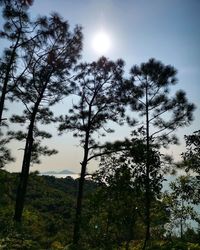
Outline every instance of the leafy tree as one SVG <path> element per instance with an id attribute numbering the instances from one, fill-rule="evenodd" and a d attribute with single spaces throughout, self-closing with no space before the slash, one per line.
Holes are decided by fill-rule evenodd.
<path id="1" fill-rule="evenodd" d="M 50 124 L 53 120 L 53 112 L 49 109 L 59 101 L 62 97 L 70 92 L 68 81 L 72 68 L 79 58 L 82 45 L 82 35 L 80 27 L 76 27 L 74 31 L 70 33 L 68 23 L 56 14 L 54 14 L 49 17 L 43 17 L 36 20 L 33 25 L 37 24 L 37 29 L 33 29 L 33 35 L 36 39 L 30 39 L 29 43 L 24 48 L 24 61 L 26 65 L 27 71 L 25 76 L 21 77 L 14 91 L 15 97 L 23 103 L 25 107 L 22 115 L 14 115 L 11 119 L 11 121 L 27 126 L 27 131 L 9 132 L 11 137 L 26 141 L 25 146 L 22 167 L 16 200 L 14 220 L 20 222 L 22 215 L 27 184 L 31 160 L 38 163 L 38 158 L 41 154 L 50 155 L 56 152 L 40 145 L 42 139 L 52 137 L 48 132 L 38 130 L 38 124 Z"/>
<path id="2" fill-rule="evenodd" d="M 110 155 L 104 156 L 101 162 L 100 167 L 93 176 L 94 181 L 97 182 L 98 186 L 96 191 L 92 196 L 88 205 L 88 211 L 85 212 L 84 229 L 85 236 L 84 237 L 85 241 L 89 243 L 90 247 L 100 247 L 103 249 L 111 249 L 115 246 L 116 248 L 124 245 L 125 249 L 130 249 L 130 244 L 142 239 L 145 229 L 144 218 L 145 210 L 143 204 L 143 202 L 145 191 L 141 186 L 140 182 L 143 181 L 139 173 L 140 171 L 137 166 L 138 162 L 133 162 L 133 158 L 135 154 L 135 160 L 140 158 L 139 152 L 142 146 L 136 139 L 132 145 L 131 151 L 130 153 L 126 147 L 123 151 Z M 152 233 L 155 239 L 162 239 L 165 232 L 164 226 L 168 220 L 168 213 L 163 202 L 157 199 L 159 197 L 155 195 L 152 199 L 151 215 L 152 227 Z M 160 195 L 160 188 L 157 186 L 158 192 Z"/>
<path id="3" fill-rule="evenodd" d="M 117 122 L 119 115 L 123 115 L 124 109 L 119 100 L 119 93 L 118 92 L 123 80 L 122 77 L 124 64 L 122 60 L 115 62 L 110 61 L 103 57 L 96 62 L 80 64 L 76 67 L 77 73 L 72 83 L 76 86 L 74 93 L 78 98 L 77 104 L 74 104 L 72 109 L 69 110 L 69 114 L 64 117 L 61 117 L 61 124 L 59 129 L 60 131 L 69 130 L 74 131 L 74 136 L 79 137 L 84 153 L 83 159 L 81 163 L 81 174 L 79 182 L 79 187 L 77 201 L 76 215 L 73 240 L 74 244 L 78 243 L 80 236 L 80 224 L 82 205 L 83 191 L 85 176 L 87 173 L 87 166 L 90 160 L 105 153 L 104 146 L 99 143 L 96 138 L 105 135 L 105 132 L 112 132 L 112 130 L 104 127 L 110 121 Z"/>
<path id="4" fill-rule="evenodd" d="M 183 160 L 179 163 L 177 163 L 177 167 L 186 171 L 187 175 L 187 179 L 184 183 L 184 187 L 187 192 L 187 199 L 191 204 L 195 205 L 199 205 L 200 201 L 200 192 L 199 194 L 200 186 L 200 156 L 199 158 L 200 150 L 200 131 L 196 131 L 191 135 L 185 135 L 186 147 L 186 151 L 182 153 L 182 158 Z M 199 224 L 199 220 L 197 217 L 196 219 Z M 192 173 L 191 176 L 188 174 Z"/>
<path id="5" fill-rule="evenodd" d="M 122 161 L 118 158 L 113 156 L 106 156 L 102 162 L 100 168 L 93 176 L 94 180 L 98 183 L 98 189 L 93 195 L 89 207 L 89 220 L 86 224 L 88 227 L 89 233 L 86 229 L 91 246 L 102 246 L 103 250 L 105 248 L 111 249 L 115 246 L 117 247 L 121 246 L 125 243 L 126 249 L 129 249 L 129 244 L 136 236 L 136 226 L 138 218 L 138 200 L 136 194 L 140 194 L 139 193 L 134 184 L 134 180 L 132 177 L 132 169 L 127 164 L 127 162 Z"/>
<path id="6" fill-rule="evenodd" d="M 200 237 L 199 233 L 199 229 L 195 230 L 195 228 L 187 228 L 187 229 L 184 234 L 184 238 L 191 242 L 196 243 L 199 243 L 199 238 L 200 240 L 199 235 Z M 199 244 L 196 245 L 199 247 L 200 247 Z"/>
<path id="7" fill-rule="evenodd" d="M 200 176 L 200 129 L 199 131 L 195 131 L 192 135 L 185 136 L 186 146 L 186 152 L 182 154 L 183 160 L 183 166 L 187 172 L 190 170 Z"/>
<path id="8" fill-rule="evenodd" d="M 146 224 L 146 233 L 144 245 L 145 250 L 147 242 L 150 238 L 150 219 L 151 195 L 154 191 L 151 186 L 151 181 L 153 182 L 155 176 L 151 172 L 154 166 L 150 159 L 150 151 L 157 146 L 167 146 L 171 143 L 177 143 L 177 139 L 175 135 L 169 135 L 174 131 L 180 127 L 189 125 L 193 118 L 194 105 L 188 102 L 186 95 L 183 91 L 177 91 L 174 96 L 170 95 L 170 86 L 177 84 L 176 71 L 172 66 L 168 65 L 167 66 L 154 59 L 150 59 L 147 63 L 143 63 L 139 66 L 133 66 L 130 72 L 131 77 L 127 82 L 127 88 L 125 94 L 126 100 L 133 112 L 138 112 L 140 117 L 144 117 L 142 124 L 138 130 L 143 136 L 146 142 L 145 163 L 145 170 L 144 180 L 145 190 Z M 130 125 L 135 125 L 135 121 L 133 121 L 128 116 L 128 121 Z"/>
<path id="9" fill-rule="evenodd" d="M 197 214 L 194 208 L 191 204 L 193 193 L 192 195 L 194 187 L 192 188 L 190 184 L 191 180 L 189 176 L 180 176 L 174 181 L 170 183 L 170 186 L 171 192 L 166 192 L 164 196 L 164 199 L 167 205 L 170 212 L 170 224 L 169 222 L 170 228 L 170 234 L 174 232 L 176 228 L 180 227 L 180 237 L 183 241 L 184 231 L 184 227 L 186 224 L 188 220 L 196 220 L 197 216 Z"/>
<path id="10" fill-rule="evenodd" d="M 0 128 L 0 168 L 6 167 L 4 166 L 7 164 L 15 160 L 12 156 L 10 151 L 8 147 L 7 146 L 8 142 L 9 144 L 10 138 L 4 136 L 4 135 L 1 130 Z"/>

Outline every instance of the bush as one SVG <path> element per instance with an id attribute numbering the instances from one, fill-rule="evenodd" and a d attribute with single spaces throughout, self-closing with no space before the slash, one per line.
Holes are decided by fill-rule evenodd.
<path id="1" fill-rule="evenodd" d="M 20 238 L 11 238 L 7 237 L 0 240 L 0 249 L 3 250 L 9 250 L 13 249 L 18 250 L 36 250 L 41 249 L 40 245 L 38 243 L 31 240 L 27 240 Z"/>
<path id="2" fill-rule="evenodd" d="M 200 248 L 199 244 L 189 243 L 188 244 L 188 249 L 191 250 L 200 250 Z"/>
<path id="3" fill-rule="evenodd" d="M 58 241 L 54 241 L 51 245 L 51 250 L 63 250 L 64 248 L 64 246 Z"/>

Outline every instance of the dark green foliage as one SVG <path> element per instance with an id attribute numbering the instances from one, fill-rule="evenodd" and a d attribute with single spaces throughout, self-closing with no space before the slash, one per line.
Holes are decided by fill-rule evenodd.
<path id="1" fill-rule="evenodd" d="M 74 180 L 70 177 L 61 179 L 56 179 L 55 177 L 45 176 L 40 176 L 32 172 L 30 176 L 23 218 L 23 222 L 20 226 L 14 223 L 12 220 L 13 211 L 17 184 L 19 176 L 18 174 L 11 174 L 2 170 L 0 172 L 0 237 L 1 241 L 8 242 L 5 244 L 19 244 L 16 242 L 25 242 L 22 244 L 39 244 L 38 249 L 47 249 L 55 240 L 65 245 L 71 241 L 72 235 L 72 228 L 74 217 L 74 207 L 75 205 L 78 180 Z M 95 188 L 95 184 L 89 181 L 86 181 L 86 198 Z M 32 249 L 31 247 L 26 249 Z"/>
<path id="2" fill-rule="evenodd" d="M 7 143 L 10 141 L 9 138 L 3 137 L 1 131 L 0 132 L 0 168 L 6 167 L 4 166 L 10 162 L 14 161 L 14 158 L 12 157 L 10 149 L 7 147 Z"/>
<path id="3" fill-rule="evenodd" d="M 192 135 L 189 135 L 185 136 L 186 146 L 187 151 L 186 152 L 182 154 L 183 158 L 183 166 L 187 172 L 190 170 L 195 173 L 199 175 L 200 175 L 200 129 L 199 131 L 195 131 Z"/>
<path id="4" fill-rule="evenodd" d="M 105 250 L 109 245 L 111 250 L 113 246 L 131 245 L 132 240 L 142 240 L 145 228 L 145 210 L 143 205 L 144 201 L 144 186 L 140 182 L 138 176 L 136 176 L 131 156 L 126 153 L 123 157 L 121 153 L 111 157 L 104 157 L 100 168 L 93 177 L 99 186 L 89 202 L 89 214 L 87 214 L 84 230 L 86 233 L 86 239 L 92 247 L 100 245 Z M 152 236 L 156 238 L 162 238 L 165 231 L 164 226 L 167 221 L 168 223 L 168 214 L 165 208 L 160 201 L 156 200 L 156 194 L 152 199 L 151 218 L 153 222 L 152 225 Z"/>
<path id="5" fill-rule="evenodd" d="M 99 187 L 97 191 L 92 198 L 90 204 L 90 212 L 88 218 L 89 222 L 85 224 L 87 225 L 86 232 L 89 230 L 88 237 L 89 244 L 94 247 L 100 246 L 104 249 L 112 249 L 113 247 L 122 246 L 125 241 L 128 244 L 134 239 L 138 236 L 136 231 L 135 231 L 138 220 L 138 209 L 137 211 L 138 202 L 135 198 L 136 191 L 131 180 L 131 176 L 130 169 L 127 168 L 125 164 L 119 167 L 110 171 L 109 174 L 104 175 L 100 175 L 104 172 L 98 172 L 96 177 L 99 183 Z M 99 182 L 101 177 L 101 183 Z M 104 180 L 106 179 L 106 185 Z"/>
<path id="6" fill-rule="evenodd" d="M 78 179 L 74 180 L 70 177 L 58 179 L 51 176 L 41 176 L 36 173 L 30 173 L 28 189 L 22 223 L 20 225 L 13 222 L 12 218 L 17 184 L 19 175 L 0 170 L 0 245 L 8 246 L 5 249 L 63 249 L 72 242 L 76 200 L 76 195 L 78 184 Z M 123 164 L 114 169 L 114 163 L 112 168 L 106 173 L 99 171 L 96 176 L 94 181 L 85 180 L 85 191 L 84 208 L 82 218 L 82 231 L 80 244 L 78 249 L 91 250 L 117 249 L 124 250 L 128 243 L 130 250 L 142 250 L 142 241 L 145 228 L 143 215 L 144 211 L 141 200 L 143 194 L 138 192 L 131 177 L 131 171 Z M 169 215 L 166 209 L 166 203 L 154 200 L 152 204 L 151 221 L 152 219 L 152 240 L 149 249 L 180 249 L 177 247 L 187 247 L 198 250 L 199 235 L 197 230 L 188 229 L 184 233 L 185 243 L 181 243 L 179 239 L 173 235 L 168 239 L 165 235 L 164 224 L 168 222 Z M 72 247 L 68 249 L 76 249 L 77 247 Z"/>
<path id="7" fill-rule="evenodd" d="M 198 212 L 194 208 L 193 204 L 199 204 L 199 184 L 197 181 L 195 185 L 196 178 L 194 177 L 184 176 L 180 176 L 174 181 L 170 183 L 170 187 L 171 191 L 170 193 L 169 191 L 164 194 L 164 201 L 166 204 L 170 213 L 170 219 L 168 227 L 168 234 L 172 234 L 176 231 L 180 236 L 183 241 L 183 239 L 187 240 L 188 239 L 184 237 L 186 229 L 189 227 L 187 226 L 188 222 L 195 221 L 199 222 L 198 216 Z"/>

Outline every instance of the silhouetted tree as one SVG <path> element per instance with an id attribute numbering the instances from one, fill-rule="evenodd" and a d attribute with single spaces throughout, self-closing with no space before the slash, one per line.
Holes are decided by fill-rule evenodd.
<path id="1" fill-rule="evenodd" d="M 174 96 L 170 95 L 170 86 L 177 84 L 176 71 L 172 66 L 168 65 L 167 66 L 154 59 L 150 59 L 147 63 L 143 63 L 139 66 L 133 66 L 130 72 L 131 77 L 127 84 L 126 96 L 128 97 L 128 102 L 131 108 L 134 112 L 138 112 L 140 117 L 144 117 L 144 121 L 142 121 L 139 130 L 144 137 L 146 142 L 145 162 L 145 169 L 144 182 L 146 195 L 145 201 L 146 213 L 145 217 L 146 223 L 146 235 L 143 249 L 145 249 L 147 242 L 150 238 L 150 219 L 151 195 L 154 191 L 151 185 L 155 177 L 151 172 L 151 169 L 153 169 L 154 165 L 150 158 L 150 151 L 157 146 L 167 146 L 171 143 L 177 143 L 177 137 L 171 133 L 180 127 L 189 125 L 193 118 L 192 116 L 194 108 L 194 105 L 188 102 L 186 95 L 183 91 L 177 91 Z M 127 118 L 130 125 L 136 125 L 131 120 L 131 118 Z"/>
<path id="2" fill-rule="evenodd" d="M 186 146 L 186 153 L 185 151 L 182 155 L 183 159 L 183 166 L 187 172 L 191 170 L 193 172 L 199 175 L 200 177 L 200 130 L 197 130 L 199 131 L 195 131 L 192 135 L 189 135 L 185 136 Z"/>
<path id="3" fill-rule="evenodd" d="M 0 162 L 1 167 L 5 166 L 9 162 L 14 160 L 9 149 L 7 148 L 7 144 L 9 141 L 5 134 L 5 121 L 7 118 L 3 117 L 3 113 L 5 110 L 5 100 L 12 100 L 13 92 L 18 83 L 19 78 L 23 76 L 28 68 L 23 67 L 23 61 L 22 48 L 27 45 L 28 39 L 35 39 L 32 37 L 30 37 L 31 33 L 30 31 L 35 28 L 31 23 L 28 13 L 28 9 L 33 1 L 27 1 L 27 2 L 19 0 L 1 0 L 0 4 L 2 7 L 3 17 L 5 21 L 2 31 L 0 31 L 0 38 L 6 40 L 7 47 L 5 48 L 1 57 L 0 64 L 0 93 L 1 91 L 0 98 L 0 150 L 1 158 Z M 37 26 L 37 24 L 34 25 Z"/>
<path id="4" fill-rule="evenodd" d="M 10 136 L 21 140 L 25 137 L 26 140 L 23 160 L 16 200 L 14 220 L 20 222 L 21 220 L 23 209 L 31 160 L 37 160 L 37 156 L 43 153 L 48 154 L 56 153 L 53 151 L 49 151 L 46 147 L 42 148 L 37 140 L 37 137 L 44 138 L 49 138 L 50 136 L 47 132 L 41 131 L 37 128 L 38 124 L 47 124 L 53 121 L 53 113 L 50 109 L 50 107 L 57 103 L 63 96 L 69 93 L 68 79 L 70 76 L 72 67 L 73 67 L 79 57 L 82 46 L 82 35 L 80 27 L 76 27 L 74 31 L 70 33 L 68 23 L 56 14 L 49 17 L 43 17 L 36 20 L 37 29 L 33 30 L 33 34 L 38 34 L 37 39 L 33 39 L 29 41 L 28 45 L 24 48 L 25 52 L 24 61 L 26 65 L 27 69 L 26 75 L 20 78 L 15 89 L 15 96 L 26 106 L 22 116 L 14 115 L 11 120 L 21 124 L 27 125 L 27 131 L 25 135 L 21 132 L 10 132 Z"/>
<path id="5" fill-rule="evenodd" d="M 76 214 L 73 239 L 73 244 L 78 244 L 80 237 L 80 226 L 82 205 L 83 191 L 85 176 L 87 173 L 87 166 L 89 161 L 94 158 L 108 152 L 108 150 L 104 151 L 104 147 L 98 142 L 96 138 L 105 135 L 105 132 L 112 132 L 111 128 L 105 128 L 105 126 L 109 121 L 118 122 L 119 115 L 123 115 L 124 109 L 120 102 L 118 97 L 119 95 L 118 91 L 123 81 L 122 77 L 124 64 L 122 60 L 115 62 L 110 61 L 103 57 L 96 62 L 80 64 L 76 69 L 78 71 L 73 83 L 76 87 L 73 93 L 78 96 L 77 104 L 74 104 L 72 109 L 69 110 L 69 114 L 65 117 L 61 117 L 61 124 L 59 128 L 60 131 L 69 130 L 74 131 L 74 136 L 79 137 L 84 153 L 83 159 L 81 163 L 81 174 L 79 182 L 79 187 L 77 201 Z"/>
<path id="6" fill-rule="evenodd" d="M 19 75 L 20 67 L 23 66 L 19 64 L 20 56 L 20 50 L 26 43 L 29 36 L 30 29 L 34 28 L 30 23 L 30 21 L 27 10 L 28 10 L 28 6 L 19 0 L 1 0 L 0 3 L 3 7 L 3 16 L 5 20 L 4 24 L 3 29 L 0 33 L 0 38 L 2 39 L 4 38 L 9 43 L 9 47 L 5 49 L 1 58 L 0 65 L 0 89 L 1 93 L 0 100 L 0 125 L 1 125 L 3 117 L 2 118 L 4 107 L 5 101 L 7 97 L 11 97 L 9 95 L 16 86 L 17 82 L 16 71 Z M 24 73 L 25 69 L 21 70 L 21 75 L 25 74 Z"/>

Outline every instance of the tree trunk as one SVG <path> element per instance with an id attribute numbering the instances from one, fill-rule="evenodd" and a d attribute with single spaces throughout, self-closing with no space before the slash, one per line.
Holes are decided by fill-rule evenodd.
<path id="1" fill-rule="evenodd" d="M 3 112 L 4 106 L 7 90 L 8 83 L 10 79 L 10 73 L 12 65 L 15 59 L 15 55 L 19 42 L 21 34 L 21 31 L 19 31 L 17 39 L 14 47 L 13 48 L 10 59 L 8 65 L 6 69 L 6 73 L 5 78 L 3 82 L 2 93 L 1 92 L 0 105 L 0 126 L 2 121 L 3 120 L 2 115 L 3 117 Z"/>
<path id="2" fill-rule="evenodd" d="M 145 250 L 148 242 L 150 238 L 150 208 L 151 204 L 150 197 L 150 175 L 149 177 L 150 167 L 149 157 L 150 149 L 150 144 L 149 125 L 149 110 L 148 101 L 149 103 L 148 96 L 148 82 L 146 85 L 146 171 L 145 190 L 145 216 L 146 230 L 144 243 L 143 248 L 143 250 Z"/>
<path id="3" fill-rule="evenodd" d="M 31 156 L 33 141 L 33 137 L 29 138 L 27 136 L 27 141 L 25 150 L 23 162 L 22 166 L 22 170 L 20 174 L 20 178 L 18 187 L 17 192 L 15 208 L 14 220 L 17 222 L 21 222 L 24 205 L 26 192 L 28 179 L 30 166 Z"/>
<path id="4" fill-rule="evenodd" d="M 183 239 L 183 207 L 184 203 L 183 205 L 183 200 L 181 197 L 181 214 L 180 227 L 180 235 L 182 241 Z"/>
<path id="5" fill-rule="evenodd" d="M 20 178 L 18 187 L 17 192 L 15 208 L 14 220 L 17 222 L 21 222 L 24 205 L 26 192 L 28 179 L 30 166 L 32 149 L 33 145 L 33 133 L 34 123 L 34 119 L 33 119 L 30 124 L 28 134 L 26 141 L 26 145 L 25 148 L 23 161 L 22 166 L 22 170 L 20 174 Z"/>
<path id="6" fill-rule="evenodd" d="M 86 169 L 88 161 L 88 155 L 89 151 L 88 147 L 89 141 L 89 128 L 86 132 L 84 148 L 84 156 L 82 164 L 81 162 L 82 167 L 81 168 L 81 175 L 79 181 L 79 186 L 78 191 L 77 202 L 75 218 L 74 226 L 73 239 L 73 244 L 76 245 L 79 243 L 80 235 L 81 217 L 82 208 L 83 192 L 85 179 Z"/>
<path id="7" fill-rule="evenodd" d="M 14 217 L 13 219 L 17 222 L 21 222 L 24 205 L 26 192 L 27 188 L 28 179 L 30 166 L 31 161 L 31 157 L 33 145 L 33 140 L 34 142 L 33 135 L 34 125 L 37 112 L 38 112 L 38 108 L 44 92 L 44 90 L 43 90 L 40 97 L 36 103 L 32 113 L 27 137 L 26 142 L 23 160 L 21 173 L 20 174 L 20 178 L 18 187 L 17 191 L 15 208 L 15 212 Z"/>
<path id="8" fill-rule="evenodd" d="M 130 240 L 126 241 L 125 249 L 128 250 L 129 250 Z"/>
<path id="9" fill-rule="evenodd" d="M 82 207 L 83 191 L 85 179 L 85 175 L 86 171 L 87 161 L 82 163 L 81 175 L 79 180 L 79 184 L 77 200 L 76 212 L 75 219 L 74 228 L 73 239 L 73 243 L 74 245 L 78 244 L 80 237 L 80 231 L 81 217 Z"/>
<path id="10" fill-rule="evenodd" d="M 42 99 L 51 75 L 51 73 L 50 73 L 46 80 L 46 81 L 43 87 L 35 104 L 31 115 L 27 138 L 26 140 L 26 144 L 25 148 L 23 161 L 22 165 L 22 169 L 20 175 L 20 179 L 17 192 L 15 210 L 14 218 L 13 219 L 18 222 L 21 222 L 24 205 L 27 186 L 29 174 L 30 165 L 31 161 L 31 157 L 33 146 L 33 140 L 34 142 L 33 135 L 34 125 L 39 106 Z"/>
<path id="11" fill-rule="evenodd" d="M 79 243 L 80 238 L 80 234 L 81 218 L 82 206 L 83 192 L 85 179 L 86 169 L 88 163 L 89 147 L 90 128 L 91 124 L 91 120 L 92 104 L 94 97 L 93 98 L 89 106 L 89 112 L 88 119 L 87 128 L 85 132 L 84 151 L 84 155 L 83 160 L 81 164 L 82 165 L 81 170 L 81 175 L 79 181 L 79 186 L 77 199 L 77 203 L 75 219 L 74 225 L 73 240 L 73 244 L 76 245 Z"/>
<path id="12" fill-rule="evenodd" d="M 5 99 L 7 88 L 7 82 L 9 81 L 5 81 L 2 89 L 2 92 L 0 100 L 0 125 L 1 125 L 3 118 L 2 119 L 4 106 Z"/>

